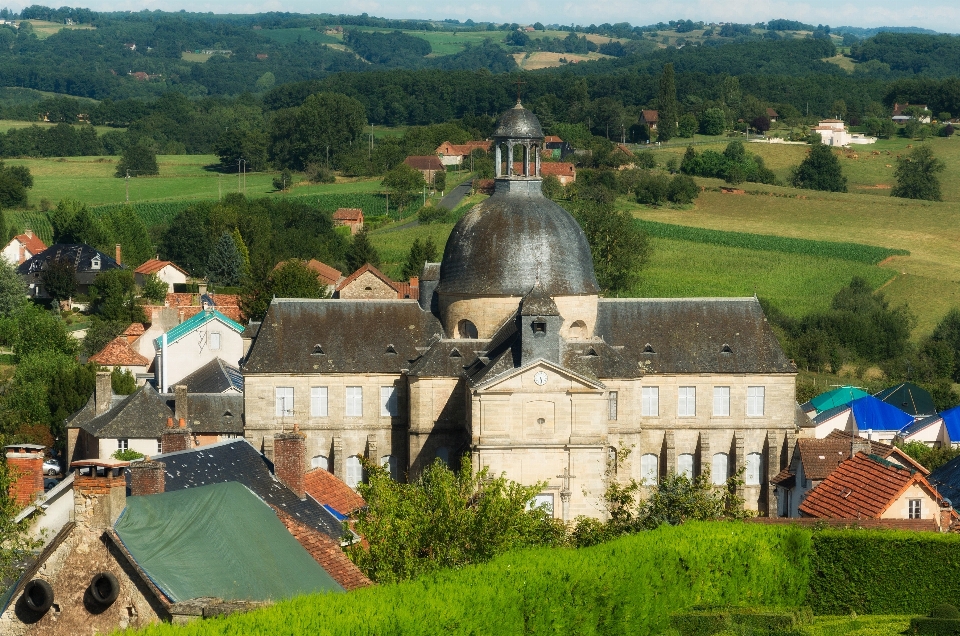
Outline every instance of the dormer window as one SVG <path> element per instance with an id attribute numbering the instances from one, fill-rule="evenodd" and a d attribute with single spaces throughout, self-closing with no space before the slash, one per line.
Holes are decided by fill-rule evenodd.
<path id="1" fill-rule="evenodd" d="M 101 267 L 101 260 L 99 256 L 98 254 L 98 256 L 94 256 L 91 261 L 91 269 L 95 270 L 99 270 Z"/>
<path id="2" fill-rule="evenodd" d="M 647 343 L 644 348 L 643 353 L 651 354 L 656 353 L 651 344 Z"/>
<path id="3" fill-rule="evenodd" d="M 732 354 L 732 348 L 727 344 L 723 344 L 721 349 L 721 353 L 726 354 Z"/>
<path id="4" fill-rule="evenodd" d="M 459 352 L 457 348 L 453 348 L 450 353 L 449 357 L 454 358 L 461 358 L 462 354 Z"/>
<path id="5" fill-rule="evenodd" d="M 320 344 L 315 344 L 313 350 L 312 354 L 315 355 L 324 355 L 324 352 Z"/>
<path id="6" fill-rule="evenodd" d="M 545 320 L 541 318 L 537 318 L 539 319 L 534 320 L 531 325 L 533 333 L 535 337 L 545 336 L 547 331 L 547 324 Z"/>
<path id="7" fill-rule="evenodd" d="M 391 354 L 396 355 L 397 351 L 393 344 L 389 344 L 386 349 L 386 354 Z"/>

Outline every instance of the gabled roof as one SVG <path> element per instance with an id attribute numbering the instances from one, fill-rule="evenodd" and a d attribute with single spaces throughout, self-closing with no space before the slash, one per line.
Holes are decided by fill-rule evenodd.
<path id="1" fill-rule="evenodd" d="M 308 261 L 302 261 L 306 266 L 316 273 L 319 280 L 326 285 L 336 285 L 343 277 L 340 271 L 315 259 L 311 259 Z M 290 261 L 280 261 L 273 270 L 275 271 L 285 264 Z"/>
<path id="2" fill-rule="evenodd" d="M 159 437 L 167 421 L 173 414 L 161 396 L 150 385 L 143 385 L 131 395 L 122 397 L 119 403 L 113 402 L 109 410 L 85 422 L 81 419 L 68 422 L 68 426 L 83 428 L 97 438 L 154 438 Z"/>
<path id="3" fill-rule="evenodd" d="M 226 482 L 237 482 L 246 487 L 268 504 L 289 514 L 295 519 L 335 539 L 340 539 L 344 532 L 342 524 L 319 503 L 309 496 L 302 500 L 290 489 L 275 478 L 272 472 L 273 465 L 244 438 L 220 442 L 183 451 L 158 455 L 151 459 L 165 463 L 165 490 L 169 492 Z"/>
<path id="4" fill-rule="evenodd" d="M 775 109 L 769 107 L 766 109 L 766 113 L 768 117 L 779 117 L 779 115 Z"/>
<path id="5" fill-rule="evenodd" d="M 397 283 L 391 279 L 371 264 L 367 263 L 347 277 L 337 286 L 336 291 L 339 291 L 351 284 L 364 273 L 369 272 L 399 293 L 400 289 Z"/>
<path id="6" fill-rule="evenodd" d="M 911 424 L 900 431 L 899 435 L 905 438 L 907 438 L 918 433 L 923 430 L 935 425 L 942 425 L 944 422 L 943 418 L 939 415 L 931 415 L 916 420 Z"/>
<path id="7" fill-rule="evenodd" d="M 289 532 L 274 512 L 252 492 L 239 483 L 228 482 L 183 490 L 128 498 L 125 510 L 115 524 L 115 531 L 137 564 L 171 601 L 178 602 L 201 597 L 214 597 L 226 600 L 274 601 L 314 592 L 339 592 L 343 590 Z"/>
<path id="8" fill-rule="evenodd" d="M 544 138 L 544 143 L 563 143 L 563 140 L 559 136 L 553 135 L 546 135 Z"/>
<path id="9" fill-rule="evenodd" d="M 32 255 L 36 255 L 47 249 L 46 244 L 38 237 L 34 234 L 29 235 L 24 233 L 17 235 L 12 239 L 22 244 Z"/>
<path id="10" fill-rule="evenodd" d="M 858 453 L 853 457 L 843 462 L 825 479 L 809 492 L 799 508 L 805 515 L 821 518 L 854 519 L 878 519 L 908 487 L 917 482 L 939 502 L 943 499 L 919 472 L 904 468 L 874 455 Z"/>
<path id="11" fill-rule="evenodd" d="M 403 163 L 408 166 L 418 170 L 435 170 L 439 171 L 445 169 L 439 158 L 435 155 L 430 155 L 426 156 L 408 156 Z"/>
<path id="12" fill-rule="evenodd" d="M 239 435 L 243 433 L 244 402 L 242 393 L 194 393 L 188 385 L 187 423 L 194 433 L 222 434 L 230 434 Z M 175 413 L 175 394 L 164 394 L 163 397 L 171 413 Z"/>
<path id="13" fill-rule="evenodd" d="M 929 392 L 915 384 L 907 382 L 886 389 L 875 394 L 874 397 L 897 408 L 902 411 L 915 417 L 922 417 L 936 414 L 937 410 L 934 404 L 932 396 Z"/>
<path id="14" fill-rule="evenodd" d="M 865 438 L 853 436 L 849 434 L 833 430 L 826 438 L 819 439 L 809 438 L 801 438 L 797 440 L 797 451 L 803 467 L 804 476 L 813 481 L 821 481 L 834 471 L 841 463 L 851 457 L 852 443 L 855 439 L 861 444 L 869 442 Z M 900 463 L 904 464 L 902 453 L 893 446 L 870 440 L 870 454 L 886 459 L 895 454 Z M 923 468 L 911 460 L 910 468 Z"/>
<path id="15" fill-rule="evenodd" d="M 177 270 L 186 276 L 190 275 L 184 270 L 171 261 L 160 260 L 155 258 L 147 261 L 140 265 L 135 271 L 135 273 L 146 275 L 154 274 L 166 267 L 170 266 Z"/>
<path id="16" fill-rule="evenodd" d="M 870 444 L 870 453 L 889 460 L 904 466 L 912 468 L 926 476 L 931 472 L 898 447 L 873 440 L 869 440 Z M 868 441 L 862 436 L 856 436 L 849 432 L 837 430 L 833 430 L 824 439 L 844 441 L 849 449 L 852 440 L 855 439 L 861 442 Z"/>
<path id="17" fill-rule="evenodd" d="M 87 273 L 95 273 L 122 268 L 114 259 L 86 244 L 55 244 L 19 265 L 17 270 L 21 275 L 28 274 L 39 274 L 50 262 L 57 261 L 73 263 L 78 274 Z M 95 258 L 99 258 L 100 265 L 99 269 L 93 269 L 92 264 Z"/>
<path id="18" fill-rule="evenodd" d="M 233 390 L 243 393 L 243 378 L 240 370 L 219 358 L 212 360 L 175 384 L 186 385 L 189 392 L 201 393 L 218 394 Z"/>
<path id="19" fill-rule="evenodd" d="M 94 362 L 104 367 L 125 366 L 141 366 L 145 367 L 149 366 L 150 361 L 132 348 L 125 335 L 121 335 L 112 340 L 100 351 L 94 355 L 89 357 L 89 361 Z"/>
<path id="20" fill-rule="evenodd" d="M 866 392 L 859 388 L 850 386 L 842 386 L 820 394 L 811 399 L 810 403 L 816 410 L 821 412 L 829 410 L 842 405 L 846 405 L 856 399 L 870 395 Z"/>
<path id="21" fill-rule="evenodd" d="M 641 111 L 641 120 L 648 122 L 657 122 L 659 117 L 657 110 L 645 109 Z"/>
<path id="22" fill-rule="evenodd" d="M 912 416 L 872 396 L 866 396 L 853 401 L 850 405 L 859 430 L 894 431 L 898 432 L 914 421 Z"/>
<path id="23" fill-rule="evenodd" d="M 485 151 L 489 151 L 492 145 L 492 141 L 470 141 L 463 144 L 453 144 L 448 141 L 442 144 L 435 149 L 436 154 L 440 154 L 448 156 L 466 156 L 476 149 L 481 149 Z"/>
<path id="24" fill-rule="evenodd" d="M 340 208 L 335 211 L 332 218 L 337 221 L 351 221 L 358 222 L 363 220 L 363 211 L 359 208 Z"/>
<path id="25" fill-rule="evenodd" d="M 122 335 L 126 336 L 130 336 L 137 337 L 141 336 L 145 333 L 145 329 L 143 323 L 131 323 Z"/>
<path id="26" fill-rule="evenodd" d="M 169 330 L 166 334 L 167 346 L 171 345 L 190 333 L 212 321 L 217 320 L 224 324 L 225 326 L 239 334 L 243 332 L 244 328 L 217 310 L 207 310 L 201 311 L 189 319 Z M 154 345 L 157 350 L 161 349 L 163 336 L 160 336 L 154 339 Z"/>
<path id="27" fill-rule="evenodd" d="M 329 506 L 342 515 L 348 516 L 353 512 L 367 505 L 364 499 L 336 476 L 322 468 L 315 468 L 306 473 L 304 479 L 304 486 L 306 493 L 312 497 L 320 504 Z"/>

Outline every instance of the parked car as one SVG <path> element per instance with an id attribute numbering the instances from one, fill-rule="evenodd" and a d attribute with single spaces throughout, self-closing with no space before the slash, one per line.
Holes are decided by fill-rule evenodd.
<path id="1" fill-rule="evenodd" d="M 60 473 L 61 467 L 58 460 L 51 458 L 47 458 L 43 463 L 42 469 L 44 474 L 51 475 L 56 475 Z"/>

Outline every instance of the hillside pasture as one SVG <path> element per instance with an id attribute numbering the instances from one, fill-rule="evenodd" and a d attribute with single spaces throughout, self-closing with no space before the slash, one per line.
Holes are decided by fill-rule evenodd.
<path id="1" fill-rule="evenodd" d="M 28 128 L 35 125 L 45 129 L 59 125 L 54 122 L 31 122 L 15 120 L 0 120 L 0 133 L 4 133 L 11 129 L 17 129 Z M 95 130 L 100 134 L 115 131 L 123 132 L 127 128 L 117 128 L 106 126 L 94 126 Z"/>
<path id="2" fill-rule="evenodd" d="M 83 24 L 67 25 L 62 23 L 39 20 L 25 20 L 30 23 L 37 38 L 42 40 L 47 38 L 64 29 L 73 30 L 94 30 L 95 26 Z"/>
<path id="3" fill-rule="evenodd" d="M 551 68 L 561 66 L 568 63 L 576 63 L 607 58 L 608 56 L 593 52 L 585 54 L 542 52 L 533 52 L 529 53 L 516 53 L 512 54 L 519 67 L 524 70 L 535 70 L 545 68 Z M 562 57 L 567 62 L 561 62 Z"/>

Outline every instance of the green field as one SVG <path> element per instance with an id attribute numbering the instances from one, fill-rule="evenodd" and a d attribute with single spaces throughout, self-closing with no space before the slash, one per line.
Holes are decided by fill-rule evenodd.
<path id="1" fill-rule="evenodd" d="M 30 23 L 37 38 L 43 40 L 64 29 L 73 30 L 94 30 L 95 27 L 88 25 L 68 25 L 58 22 L 52 22 L 40 20 L 25 20 Z"/>
<path id="2" fill-rule="evenodd" d="M 260 35 L 271 39 L 281 44 L 294 44 L 301 40 L 308 43 L 335 44 L 342 44 L 341 40 L 335 37 L 326 34 L 313 28 L 304 27 L 302 28 L 266 29 L 259 31 Z"/>
<path id="3" fill-rule="evenodd" d="M 54 127 L 58 123 L 46 122 L 30 122 L 14 120 L 0 120 L 0 134 L 12 129 L 28 128 L 35 125 L 44 128 Z M 117 131 L 122 132 L 126 130 L 125 128 L 117 128 L 105 126 L 94 126 L 98 134 L 102 134 L 113 131 Z"/>

